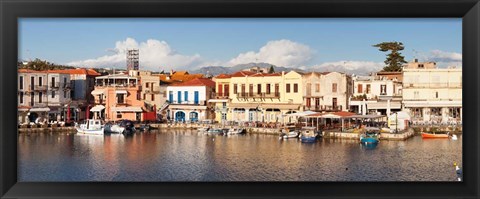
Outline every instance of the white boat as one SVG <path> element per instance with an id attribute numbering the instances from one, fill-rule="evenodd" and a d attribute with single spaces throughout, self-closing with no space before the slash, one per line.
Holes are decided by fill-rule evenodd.
<path id="1" fill-rule="evenodd" d="M 203 128 L 198 128 L 197 131 L 200 132 L 207 133 L 210 128 L 208 127 L 201 127 Z"/>
<path id="2" fill-rule="evenodd" d="M 245 129 L 241 128 L 230 128 L 228 132 L 227 131 L 227 135 L 234 135 L 241 134 L 245 132 Z"/>
<path id="3" fill-rule="evenodd" d="M 78 133 L 96 135 L 103 135 L 104 133 L 104 127 L 101 120 L 89 119 L 83 124 L 77 125 L 75 127 Z"/>
<path id="4" fill-rule="evenodd" d="M 284 139 L 297 138 L 299 136 L 299 132 L 297 130 L 296 131 L 294 126 L 289 126 L 282 130 L 282 132 L 280 136 L 280 139 Z"/>
<path id="5" fill-rule="evenodd" d="M 104 133 L 109 133 L 120 134 L 124 132 L 125 131 L 125 127 L 121 127 L 120 125 L 109 122 L 110 123 L 105 124 L 104 127 Z"/>

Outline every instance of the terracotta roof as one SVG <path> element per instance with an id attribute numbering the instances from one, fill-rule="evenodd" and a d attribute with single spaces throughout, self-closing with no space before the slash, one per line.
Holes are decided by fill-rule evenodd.
<path id="1" fill-rule="evenodd" d="M 281 73 L 271 73 L 273 74 L 265 73 L 257 73 L 250 76 L 253 77 L 258 77 L 273 76 L 281 76 Z"/>
<path id="2" fill-rule="evenodd" d="M 18 69 L 18 73 L 46 73 L 46 71 L 40 71 L 28 69 Z"/>
<path id="3" fill-rule="evenodd" d="M 236 72 L 230 75 L 232 77 L 243 77 L 252 75 L 256 74 L 255 72 L 245 71 L 239 71 L 237 72 Z"/>
<path id="4" fill-rule="evenodd" d="M 214 78 L 220 79 L 231 78 L 231 75 L 227 74 L 220 74 L 218 75 Z"/>
<path id="5" fill-rule="evenodd" d="M 200 86 L 215 87 L 215 82 L 207 78 L 197 78 L 192 80 L 180 83 L 170 85 L 173 86 Z"/>
<path id="6" fill-rule="evenodd" d="M 72 69 L 56 70 L 52 70 L 40 71 L 28 69 L 19 69 L 18 72 L 21 73 L 51 73 L 70 74 L 85 74 L 93 76 L 100 76 L 101 74 L 92 69 L 89 69 L 81 68 L 79 69 Z"/>

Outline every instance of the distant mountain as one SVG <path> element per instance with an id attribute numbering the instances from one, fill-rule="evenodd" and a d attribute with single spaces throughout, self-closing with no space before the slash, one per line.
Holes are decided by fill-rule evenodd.
<path id="1" fill-rule="evenodd" d="M 274 66 L 276 65 L 265 63 L 250 63 L 246 64 L 241 64 L 230 67 L 220 66 L 209 66 L 203 67 L 199 69 L 191 71 L 190 73 L 196 73 L 207 74 L 215 76 L 221 74 L 228 74 L 247 69 L 254 67 L 267 68 L 267 69 L 271 66 L 273 66 L 275 72 L 281 72 L 283 71 L 288 72 L 293 70 L 296 71 L 303 72 L 302 70 L 293 68 Z"/>

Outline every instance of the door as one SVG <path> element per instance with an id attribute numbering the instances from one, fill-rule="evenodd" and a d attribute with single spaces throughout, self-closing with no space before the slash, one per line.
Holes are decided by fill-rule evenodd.
<path id="1" fill-rule="evenodd" d="M 194 91 L 194 104 L 199 104 L 199 92 L 198 91 Z"/>
<path id="2" fill-rule="evenodd" d="M 191 112 L 189 116 L 190 116 L 190 121 L 193 122 L 197 122 L 198 120 L 198 113 L 196 112 Z"/>
<path id="3" fill-rule="evenodd" d="M 181 111 L 179 111 L 175 113 L 175 121 L 181 122 L 185 121 L 185 113 Z"/>
<path id="4" fill-rule="evenodd" d="M 332 101 L 332 103 L 333 109 L 337 109 L 337 98 L 333 98 Z"/>

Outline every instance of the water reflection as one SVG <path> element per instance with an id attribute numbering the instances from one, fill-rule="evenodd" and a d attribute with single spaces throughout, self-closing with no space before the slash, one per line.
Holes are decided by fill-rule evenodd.
<path id="1" fill-rule="evenodd" d="M 159 131 L 147 133 L 138 133 L 128 137 L 120 135 L 95 136 L 59 134 L 19 134 L 19 181 L 455 181 L 456 177 L 453 162 L 461 163 L 462 136 L 456 141 L 445 139 L 422 140 L 420 136 L 404 141 L 382 141 L 376 145 L 361 145 L 358 140 L 344 140 L 326 139 L 311 143 L 301 143 L 298 139 L 278 140 L 277 136 L 259 135 L 210 136 L 194 131 Z"/>

